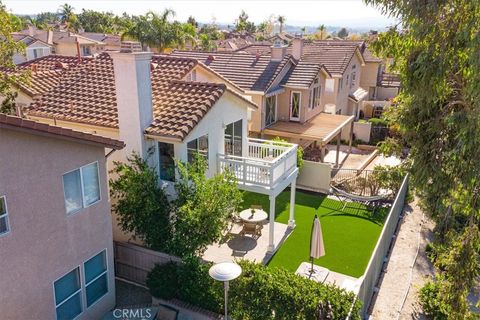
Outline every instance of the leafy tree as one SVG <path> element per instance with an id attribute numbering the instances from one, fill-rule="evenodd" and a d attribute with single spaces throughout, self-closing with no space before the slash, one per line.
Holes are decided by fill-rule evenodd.
<path id="1" fill-rule="evenodd" d="M 58 13 L 60 17 L 60 21 L 63 23 L 68 23 L 75 14 L 74 12 L 74 8 L 70 5 L 68 3 L 64 3 L 66 4 L 61 5 L 58 11 Z"/>
<path id="2" fill-rule="evenodd" d="M 57 13 L 51 12 L 43 12 L 36 15 L 35 18 L 31 18 L 31 23 L 35 26 L 40 29 L 46 29 L 48 24 L 52 24 L 59 23 L 60 21 L 59 16 Z"/>
<path id="3" fill-rule="evenodd" d="M 175 184 L 177 198 L 174 203 L 174 210 L 172 226 L 174 231 L 169 250 L 172 253 L 182 257 L 202 254 L 208 245 L 221 239 L 230 219 L 232 211 L 238 209 L 242 201 L 242 195 L 237 186 L 237 182 L 233 174 L 229 172 L 218 174 L 211 178 L 206 178 L 206 161 L 198 154 L 193 164 L 185 164 L 177 162 L 179 178 Z"/>
<path id="4" fill-rule="evenodd" d="M 198 33 L 199 37 L 199 39 L 202 34 L 206 34 L 210 40 L 219 40 L 223 39 L 223 35 L 218 28 L 218 27 L 213 21 L 212 23 L 206 24 L 201 27 Z"/>
<path id="5" fill-rule="evenodd" d="M 249 17 L 244 10 L 242 10 L 238 18 L 235 22 L 235 31 L 240 32 L 254 33 L 256 30 L 255 24 L 253 22 L 249 21 L 248 22 Z"/>
<path id="6" fill-rule="evenodd" d="M 132 232 L 135 236 L 140 238 L 147 246 L 157 250 L 165 250 L 171 235 L 169 219 L 170 209 L 170 204 L 163 189 L 159 187 L 159 180 L 155 170 L 149 167 L 148 163 L 137 154 L 135 152 L 127 158 L 127 163 L 115 162 L 112 172 L 116 177 L 110 180 L 110 192 L 112 199 L 112 207 L 119 217 L 119 224 L 122 230 L 126 232 Z"/>
<path id="7" fill-rule="evenodd" d="M 345 39 L 347 38 L 349 34 L 346 28 L 342 28 L 338 31 L 337 36 L 340 38 Z"/>
<path id="8" fill-rule="evenodd" d="M 279 33 L 282 33 L 283 31 L 283 27 L 285 23 L 286 19 L 285 16 L 281 16 L 281 15 L 277 17 L 277 21 L 279 24 Z"/>
<path id="9" fill-rule="evenodd" d="M 402 89 L 397 99 L 397 120 L 405 141 L 411 147 L 412 169 L 412 184 L 420 195 L 424 209 L 436 221 L 435 238 L 435 258 L 436 276 L 434 282 L 424 289 L 434 301 L 423 303 L 426 311 L 443 313 L 447 319 L 466 319 L 473 318 L 467 298 L 479 273 L 479 260 L 480 176 L 479 152 L 480 148 L 480 55 L 480 39 L 479 34 L 480 8 L 477 1 L 465 0 L 441 1 L 426 5 L 413 1 L 365 0 L 388 14 L 403 21 L 401 29 L 397 26 L 380 35 L 372 45 L 378 55 L 394 58 L 393 69 L 400 73 Z"/>
<path id="10" fill-rule="evenodd" d="M 326 26 L 323 24 L 318 27 L 317 26 L 317 31 L 314 36 L 318 40 L 322 40 L 327 39 L 328 33 Z"/>
<path id="11" fill-rule="evenodd" d="M 210 38 L 208 34 L 200 34 L 199 37 L 199 41 L 198 48 L 202 51 L 206 51 L 208 52 L 213 51 L 216 49 L 216 45 L 215 44 Z"/>
<path id="12" fill-rule="evenodd" d="M 199 25 L 195 18 L 193 16 L 189 16 L 187 20 L 187 23 L 193 26 L 195 29 L 198 28 Z"/>
<path id="13" fill-rule="evenodd" d="M 86 32 L 107 33 L 114 33 L 114 14 L 110 12 L 102 12 L 91 10 L 82 9 L 82 13 L 78 14 L 78 20 L 82 27 Z"/>
<path id="14" fill-rule="evenodd" d="M 16 31 L 16 27 L 12 22 L 12 15 L 7 12 L 5 7 L 0 1 L 0 37 L 3 41 L 0 41 L 0 68 L 5 68 L 12 69 L 16 67 L 13 61 L 13 56 L 16 54 L 24 54 L 25 46 L 22 42 L 16 42 L 12 37 L 12 32 Z M 0 113 L 15 114 L 15 100 L 17 96 L 17 92 L 14 87 L 14 83 L 18 81 L 26 81 L 29 74 L 12 72 L 0 77 L 0 96 L 4 97 L 4 98 L 0 105 Z"/>

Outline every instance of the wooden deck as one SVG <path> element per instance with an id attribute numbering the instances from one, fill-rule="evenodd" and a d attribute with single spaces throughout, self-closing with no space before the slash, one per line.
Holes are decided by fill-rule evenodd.
<path id="1" fill-rule="evenodd" d="M 336 115 L 324 113 L 320 113 L 320 114 L 311 119 L 307 122 L 303 123 L 284 121 L 278 121 L 264 130 L 264 133 L 268 135 L 309 140 L 321 141 L 324 146 L 326 144 L 338 135 L 343 128 L 351 124 L 354 120 L 354 116 Z"/>

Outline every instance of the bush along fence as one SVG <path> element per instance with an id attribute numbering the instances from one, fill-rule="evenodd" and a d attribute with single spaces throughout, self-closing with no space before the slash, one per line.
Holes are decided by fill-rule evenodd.
<path id="1" fill-rule="evenodd" d="M 230 283 L 229 300 L 229 308 L 232 318 L 250 320 L 259 319 L 346 319 L 352 306 L 351 319 L 360 319 L 359 313 L 361 307 L 360 302 L 351 303 L 355 300 L 354 294 L 330 285 L 321 284 L 296 275 L 284 269 L 263 267 L 265 266 L 244 260 L 239 262 L 243 270 L 242 275 Z M 172 263 L 156 266 L 148 276 L 147 285 L 154 297 L 167 300 L 172 299 L 178 299 L 216 313 L 223 313 L 223 286 L 221 282 L 215 281 L 209 277 L 208 270 L 211 264 L 201 262 L 196 258 L 186 258 L 183 264 L 179 265 Z"/>
<path id="2" fill-rule="evenodd" d="M 368 313 L 368 309 L 374 294 L 375 288 L 381 275 L 384 264 L 393 244 L 393 238 L 396 232 L 398 224 L 408 193 L 408 174 L 404 178 L 396 196 L 393 204 L 387 217 L 382 231 L 366 269 L 357 297 L 363 304 L 360 314 L 363 318 L 367 318 Z M 356 319 L 351 317 L 348 319 Z"/>

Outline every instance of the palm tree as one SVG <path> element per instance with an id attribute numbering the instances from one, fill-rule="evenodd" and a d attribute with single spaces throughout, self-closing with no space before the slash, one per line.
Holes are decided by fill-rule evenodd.
<path id="1" fill-rule="evenodd" d="M 280 25 L 279 33 L 282 33 L 283 31 L 283 27 L 286 20 L 287 19 L 283 16 L 278 16 L 277 21 Z"/>
<path id="2" fill-rule="evenodd" d="M 199 48 L 203 51 L 212 51 L 216 48 L 215 44 L 210 38 L 207 34 L 201 34 L 199 38 L 200 42 L 199 44 Z"/>
<path id="3" fill-rule="evenodd" d="M 326 26 L 323 24 L 318 27 L 317 26 L 318 36 L 319 40 L 323 40 L 326 39 L 328 33 L 327 32 Z"/>
<path id="4" fill-rule="evenodd" d="M 71 18 L 74 14 L 74 8 L 70 5 L 68 3 L 64 3 L 66 4 L 61 5 L 58 11 L 58 12 L 60 16 L 62 24 L 63 23 L 67 23 Z"/>

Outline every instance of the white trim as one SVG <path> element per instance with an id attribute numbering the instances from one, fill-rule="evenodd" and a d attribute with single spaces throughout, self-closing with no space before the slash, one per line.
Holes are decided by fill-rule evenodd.
<path id="1" fill-rule="evenodd" d="M 70 212 L 66 212 L 67 216 L 70 216 L 75 214 L 83 209 L 87 208 L 94 205 L 98 203 L 102 200 L 101 185 L 99 168 L 99 164 L 98 160 L 93 162 L 92 162 L 72 170 L 66 172 L 62 174 L 62 183 L 64 198 L 64 202 L 66 202 L 65 187 L 64 180 L 64 176 L 67 174 L 74 172 L 78 170 L 80 173 L 80 179 L 82 202 L 82 207 L 69 213 Z M 99 195 L 99 199 L 95 201 L 90 204 L 86 204 L 85 198 L 85 194 L 83 176 L 83 169 L 94 164 L 96 164 L 97 168 L 98 188 Z M 66 205 L 65 207 L 66 211 L 67 211 Z"/>
<path id="2" fill-rule="evenodd" d="M 110 288 L 108 276 L 109 267 L 108 260 L 108 253 L 107 248 L 105 248 L 100 251 L 84 261 L 82 265 L 83 269 L 83 281 L 82 286 L 84 283 L 84 287 L 85 305 L 85 309 L 87 310 L 97 304 L 104 297 L 110 292 Z M 85 267 L 85 263 L 101 253 L 105 251 L 105 263 L 106 267 L 105 271 L 100 274 L 93 279 L 87 284 L 86 280 Z M 88 304 L 87 297 L 87 287 L 104 275 L 106 275 L 107 285 L 107 291 L 90 305 L 91 306 L 86 305 Z"/>
<path id="3" fill-rule="evenodd" d="M 292 121 L 298 122 L 300 121 L 301 111 L 302 93 L 301 91 L 294 91 L 292 90 L 290 95 L 289 112 L 289 120 Z M 295 92 L 299 94 L 299 100 L 298 113 L 298 117 L 292 117 L 292 98 Z"/>
<path id="4" fill-rule="evenodd" d="M 7 229 L 5 232 L 0 233 L 0 237 L 2 237 L 8 235 L 11 231 L 8 208 L 6 199 L 6 195 L 2 195 L 4 196 L 0 196 L 0 201 L 2 198 L 4 203 L 5 209 L 5 213 L 1 215 L 0 214 L 0 219 L 1 219 L 5 218 Z"/>
<path id="5" fill-rule="evenodd" d="M 54 301 L 55 317 L 58 320 L 57 312 L 57 308 L 62 305 L 71 298 L 79 293 L 81 293 L 83 288 L 82 284 L 82 280 L 81 265 L 78 265 L 72 269 L 56 279 L 52 281 L 53 297 Z M 78 273 L 80 288 L 72 294 L 66 298 L 59 304 L 57 305 L 56 299 L 55 286 L 55 282 L 56 282 L 70 273 L 78 268 Z M 82 294 L 80 294 L 80 303 L 81 311 L 77 316 L 72 319 L 76 319 L 83 314 L 84 310 L 84 303 Z"/>

